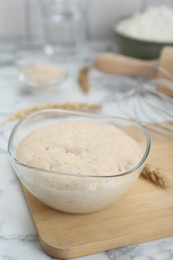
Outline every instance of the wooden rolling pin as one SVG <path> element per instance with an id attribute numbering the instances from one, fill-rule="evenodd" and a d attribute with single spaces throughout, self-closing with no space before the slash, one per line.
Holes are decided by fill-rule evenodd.
<path id="1" fill-rule="evenodd" d="M 119 54 L 107 53 L 103 53 L 97 56 L 93 63 L 93 67 L 104 73 L 122 75 L 134 75 L 134 76 L 142 74 L 147 69 L 154 66 L 160 66 L 166 69 L 169 73 L 173 75 L 173 47 L 167 46 L 162 49 L 162 51 L 160 57 L 158 60 L 152 60 L 146 61 L 121 55 Z M 173 89 L 167 88 L 162 86 L 158 86 L 158 90 L 168 95 L 173 96 Z M 160 72 L 155 71 L 154 73 L 154 70 L 150 76 L 155 77 L 160 77 L 170 79 L 169 77 L 166 77 L 166 75 Z"/>
<path id="2" fill-rule="evenodd" d="M 121 55 L 122 54 L 106 53 L 102 53 L 98 55 L 94 61 L 93 66 L 95 68 L 102 72 L 110 74 L 119 75 L 138 75 L 144 72 L 144 70 L 152 66 L 157 66 L 158 64 L 158 60 L 156 60 L 146 61 Z"/>

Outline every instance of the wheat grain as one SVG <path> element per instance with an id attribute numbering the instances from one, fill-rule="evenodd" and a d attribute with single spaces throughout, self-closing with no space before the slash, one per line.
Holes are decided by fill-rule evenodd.
<path id="1" fill-rule="evenodd" d="M 79 73 L 79 77 L 78 78 L 79 84 L 81 88 L 84 93 L 88 93 L 90 89 L 90 85 L 89 83 L 88 76 L 90 68 L 88 67 L 82 67 L 84 68 L 80 69 Z"/>
<path id="2" fill-rule="evenodd" d="M 163 175 L 161 174 L 160 169 L 156 168 L 153 166 L 149 164 L 147 164 L 144 168 L 141 174 L 141 177 L 157 186 L 158 186 L 164 189 L 168 188 L 169 186 Z"/>

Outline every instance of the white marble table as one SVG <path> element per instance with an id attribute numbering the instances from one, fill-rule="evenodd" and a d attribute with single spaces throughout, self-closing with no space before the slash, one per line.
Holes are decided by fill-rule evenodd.
<path id="1" fill-rule="evenodd" d="M 134 82 L 130 79 L 123 81 L 118 77 L 108 78 L 102 75 L 94 74 L 92 71 L 90 76 L 91 80 L 92 90 L 88 96 L 84 95 L 80 90 L 76 80 L 77 73 L 78 69 L 83 63 L 87 63 L 86 59 L 84 62 L 78 61 L 61 64 L 68 72 L 67 79 L 55 89 L 45 93 L 36 94 L 32 94 L 28 92 L 25 86 L 21 86 L 18 81 L 18 71 L 16 66 L 0 67 L 0 121 L 19 109 L 31 106 L 33 104 L 37 104 L 53 102 L 73 101 L 82 102 L 101 102 L 103 105 L 103 113 L 114 115 L 123 115 L 119 107 L 117 100 L 123 89 L 124 84 L 130 86 Z M 53 259 L 45 254 L 42 250 L 39 243 L 24 197 L 17 179 L 11 167 L 7 152 L 7 145 L 9 134 L 13 125 L 10 124 L 0 128 L 0 163 L 1 167 L 0 180 L 0 260 L 46 260 Z M 82 260 L 159 260 L 173 260 L 173 237 L 163 239 L 123 248 L 78 258 Z M 95 52 L 91 52 L 89 61 L 92 60 L 92 56 Z M 98 51 L 104 47 L 100 47 L 96 50 Z"/>

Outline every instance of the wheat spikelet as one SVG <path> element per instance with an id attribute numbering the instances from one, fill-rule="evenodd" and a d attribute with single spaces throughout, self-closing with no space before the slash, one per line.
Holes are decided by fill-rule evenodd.
<path id="1" fill-rule="evenodd" d="M 88 67 L 82 67 L 84 68 L 80 69 L 78 78 L 79 84 L 81 88 L 84 93 L 88 93 L 90 89 L 90 87 L 88 77 L 89 72 L 90 68 Z"/>
<path id="2" fill-rule="evenodd" d="M 164 189 L 168 188 L 169 187 L 168 184 L 165 179 L 162 175 L 159 169 L 154 167 L 149 164 L 147 164 L 144 168 L 141 174 L 141 178 L 142 176 L 145 180 L 149 181 L 155 185 L 160 187 Z"/>
<path id="3" fill-rule="evenodd" d="M 97 104 L 79 103 L 52 103 L 50 104 L 36 105 L 26 109 L 22 110 L 18 112 L 17 112 L 5 120 L 1 122 L 0 121 L 0 126 L 2 126 L 7 123 L 13 121 L 17 120 L 21 118 L 31 112 L 37 111 L 43 109 L 57 109 L 74 110 L 91 111 L 98 111 L 101 109 L 101 105 Z"/>

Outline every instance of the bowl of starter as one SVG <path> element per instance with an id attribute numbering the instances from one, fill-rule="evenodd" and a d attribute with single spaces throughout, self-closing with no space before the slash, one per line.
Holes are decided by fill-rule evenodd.
<path id="1" fill-rule="evenodd" d="M 154 6 L 146 9 L 145 11 L 128 16 L 124 18 L 120 18 L 113 26 L 113 32 L 115 33 L 116 41 L 121 52 L 125 55 L 142 59 L 154 59 L 158 58 L 162 49 L 166 45 L 173 45 L 173 10 L 171 7 L 162 5 L 164 6 Z"/>
<path id="2" fill-rule="evenodd" d="M 123 195 L 133 184 L 140 174 L 143 168 L 150 149 L 150 138 L 148 132 L 144 127 L 132 120 L 123 118 L 82 113 L 63 110 L 52 109 L 50 110 L 42 110 L 30 113 L 19 121 L 12 131 L 9 141 L 8 150 L 13 168 L 20 181 L 34 196 L 47 205 L 57 210 L 69 213 L 87 213 L 100 210 L 108 206 L 113 203 Z"/>

